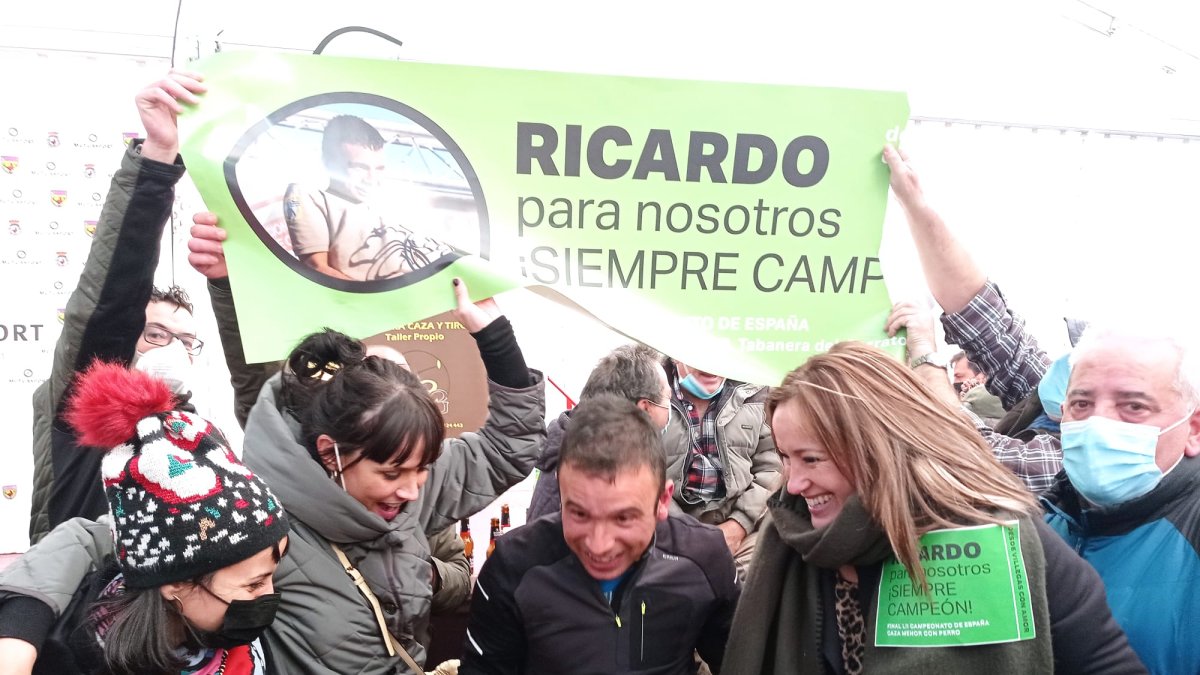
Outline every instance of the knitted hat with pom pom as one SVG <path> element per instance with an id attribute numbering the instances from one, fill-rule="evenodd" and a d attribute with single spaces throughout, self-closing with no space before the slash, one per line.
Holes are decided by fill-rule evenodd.
<path id="1" fill-rule="evenodd" d="M 95 363 L 79 377 L 66 412 L 66 420 L 74 429 L 81 445 L 107 449 L 101 468 L 103 486 L 108 500 L 118 561 L 129 587 L 148 588 L 199 577 L 246 559 L 276 544 L 287 534 L 288 526 L 282 507 L 264 483 L 237 459 L 221 431 L 199 416 L 174 409 L 176 402 L 166 383 L 147 374 L 114 364 Z"/>

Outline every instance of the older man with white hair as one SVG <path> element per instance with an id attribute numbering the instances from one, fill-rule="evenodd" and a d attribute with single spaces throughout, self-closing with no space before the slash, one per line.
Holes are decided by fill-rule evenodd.
<path id="1" fill-rule="evenodd" d="M 1194 353 L 1184 341 L 1165 333 L 1157 336 L 1142 330 L 1092 328 L 1086 333 L 1072 356 L 1072 369 L 1063 409 L 1062 436 L 1064 471 L 1042 498 L 1049 523 L 1097 570 L 1105 583 L 1109 605 L 1136 652 L 1152 673 L 1200 673 L 1200 642 L 1191 635 L 1200 619 L 1200 448 L 1200 413 Z"/>

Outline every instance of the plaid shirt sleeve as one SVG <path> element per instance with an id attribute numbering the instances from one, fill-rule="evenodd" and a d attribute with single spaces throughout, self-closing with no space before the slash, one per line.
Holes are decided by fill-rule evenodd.
<path id="1" fill-rule="evenodd" d="M 1019 478 L 1032 493 L 1038 494 L 1050 488 L 1062 467 L 1062 457 L 1061 442 L 1054 435 L 1038 434 L 1028 441 L 1024 441 L 997 433 L 990 428 L 977 416 L 963 408 L 985 441 L 991 448 L 996 459 Z"/>
<path id="2" fill-rule="evenodd" d="M 980 366 L 988 375 L 987 390 L 999 397 L 1006 411 L 1030 394 L 1040 381 L 1050 361 L 1033 335 L 1027 332 L 1024 319 L 1008 308 L 1005 300 L 997 285 L 990 280 L 961 312 L 950 314 L 943 314 L 941 318 L 947 343 L 960 345 L 970 360 Z"/>

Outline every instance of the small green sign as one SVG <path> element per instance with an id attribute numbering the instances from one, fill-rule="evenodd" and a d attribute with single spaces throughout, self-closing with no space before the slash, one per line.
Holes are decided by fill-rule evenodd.
<path id="1" fill-rule="evenodd" d="M 885 562 L 880 582 L 876 620 L 876 645 L 892 647 L 938 647 L 988 644 L 1033 639 L 1036 635 L 1027 576 L 1022 557 L 1018 523 L 1014 521 L 1003 526 L 993 525 L 933 531 L 920 538 L 920 561 L 926 577 L 925 586 L 915 583 L 901 563 L 894 557 Z"/>

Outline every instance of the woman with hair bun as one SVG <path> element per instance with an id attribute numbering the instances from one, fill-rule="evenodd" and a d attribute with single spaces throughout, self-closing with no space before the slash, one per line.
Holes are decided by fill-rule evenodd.
<path id="1" fill-rule="evenodd" d="M 489 416 L 481 430 L 446 439 L 441 412 L 417 377 L 395 362 L 366 354 L 360 342 L 330 329 L 307 337 L 289 356 L 282 373 L 268 381 L 248 417 L 245 439 L 245 462 L 270 481 L 287 506 L 292 526 L 292 553 L 281 565 L 275 581 L 284 595 L 275 629 L 268 636 L 272 651 L 287 673 L 390 673 L 415 671 L 425 658 L 431 597 L 438 581 L 431 565 L 428 538 L 485 507 L 531 472 L 544 432 L 544 392 L 541 375 L 528 369 L 510 325 L 490 299 L 472 305 L 465 284 L 456 279 L 457 317 L 476 339 L 489 381 Z"/>

